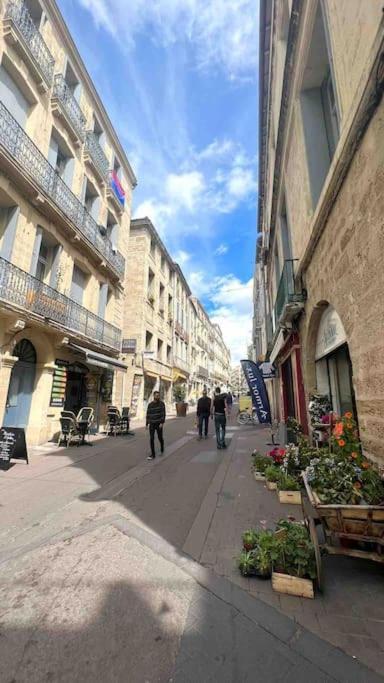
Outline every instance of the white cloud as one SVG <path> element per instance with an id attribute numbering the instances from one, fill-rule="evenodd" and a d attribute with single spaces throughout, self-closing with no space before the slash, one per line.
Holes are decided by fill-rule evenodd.
<path id="1" fill-rule="evenodd" d="M 227 244 L 222 243 L 216 248 L 215 253 L 217 255 L 223 255 L 228 252 L 229 248 Z"/>
<path id="2" fill-rule="evenodd" d="M 190 260 L 191 256 L 190 254 L 181 249 L 175 253 L 172 259 L 182 267 Z"/>
<path id="3" fill-rule="evenodd" d="M 238 166 L 234 166 L 231 170 L 227 179 L 227 189 L 229 194 L 236 199 L 243 199 L 256 190 L 256 186 L 254 174 L 254 170 L 250 168 L 246 168 Z"/>
<path id="4" fill-rule="evenodd" d="M 200 69 L 218 67 L 224 71 L 230 80 L 249 78 L 255 80 L 257 64 L 257 41 L 258 3 L 254 0 L 128 0 L 80 0 L 82 5 L 91 12 L 96 24 L 104 28 L 117 39 L 122 47 L 129 50 L 134 47 L 137 36 L 145 32 L 155 43 L 166 46 L 182 41 L 186 42 L 192 48 L 196 66 Z"/>
<path id="5" fill-rule="evenodd" d="M 199 197 L 203 192 L 205 185 L 202 173 L 197 171 L 181 174 L 169 174 L 166 179 L 166 192 L 171 204 L 184 208 L 191 212 L 196 208 L 196 204 Z"/>

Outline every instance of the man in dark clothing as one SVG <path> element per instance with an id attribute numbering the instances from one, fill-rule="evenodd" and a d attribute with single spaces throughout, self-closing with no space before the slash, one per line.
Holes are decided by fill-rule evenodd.
<path id="1" fill-rule="evenodd" d="M 203 396 L 198 400 L 197 407 L 197 417 L 198 423 L 199 435 L 198 439 L 202 440 L 203 426 L 204 424 L 204 435 L 206 440 L 208 437 L 208 424 L 211 411 L 211 399 L 208 397 L 206 388 L 203 391 Z"/>
<path id="2" fill-rule="evenodd" d="M 215 396 L 213 402 L 213 414 L 215 421 L 215 425 L 217 445 L 218 449 L 226 448 L 225 438 L 226 420 L 226 405 L 225 396 L 221 394 L 221 390 L 218 386 L 215 391 Z"/>
<path id="3" fill-rule="evenodd" d="M 147 459 L 151 460 L 155 458 L 155 450 L 154 441 L 155 433 L 156 431 L 159 440 L 162 454 L 164 450 L 163 427 L 166 416 L 166 411 L 164 402 L 160 400 L 160 393 L 156 391 L 154 393 L 154 400 L 148 404 L 146 419 L 146 427 L 149 426 L 151 454 Z"/>

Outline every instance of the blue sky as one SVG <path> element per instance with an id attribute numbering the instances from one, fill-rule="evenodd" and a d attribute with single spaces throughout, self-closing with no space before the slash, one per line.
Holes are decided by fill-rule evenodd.
<path id="1" fill-rule="evenodd" d="M 138 180 L 133 199 L 133 217 L 149 215 L 175 260 L 179 262 L 194 292 L 202 301 L 213 319 L 220 324 L 235 361 L 244 356 L 250 339 L 252 319 L 252 284 L 256 231 L 257 171 L 257 68 L 258 0 L 109 0 L 58 0 L 61 10 L 130 160 Z"/>

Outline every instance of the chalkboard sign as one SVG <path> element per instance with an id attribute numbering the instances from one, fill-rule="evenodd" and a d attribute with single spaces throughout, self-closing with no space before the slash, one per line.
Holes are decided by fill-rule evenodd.
<path id="1" fill-rule="evenodd" d="M 27 449 L 24 428 L 4 427 L 0 429 L 0 469 L 9 469 L 11 459 L 20 459 L 28 461 Z"/>

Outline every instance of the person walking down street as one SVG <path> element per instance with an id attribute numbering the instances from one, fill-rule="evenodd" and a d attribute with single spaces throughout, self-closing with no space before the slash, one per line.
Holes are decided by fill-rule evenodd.
<path id="1" fill-rule="evenodd" d="M 164 448 L 163 427 L 166 417 L 166 411 L 164 402 L 160 400 L 160 393 L 156 390 L 153 396 L 154 400 L 148 404 L 146 419 L 146 428 L 149 427 L 151 455 L 148 456 L 147 460 L 152 460 L 156 457 L 155 450 L 155 446 L 154 441 L 156 432 L 157 433 L 162 455 L 164 452 Z"/>
<path id="2" fill-rule="evenodd" d="M 213 409 L 212 413 L 214 417 L 216 434 L 217 446 L 218 449 L 226 448 L 225 436 L 226 426 L 226 405 L 225 396 L 221 394 L 221 390 L 218 386 L 215 391 L 215 396 L 213 402 Z"/>
<path id="3" fill-rule="evenodd" d="M 197 405 L 197 417 L 199 434 L 198 439 L 201 440 L 203 435 L 203 426 L 204 428 L 204 436 L 206 440 L 208 437 L 208 429 L 209 419 L 211 411 L 211 398 L 207 396 L 207 391 L 205 388 L 203 391 L 203 396 L 199 398 Z"/>
<path id="4" fill-rule="evenodd" d="M 233 401 L 233 397 L 231 392 L 229 391 L 226 396 L 226 401 L 227 415 L 229 420 L 230 420 L 232 409 Z"/>

